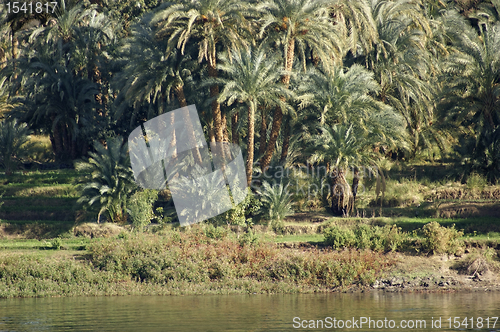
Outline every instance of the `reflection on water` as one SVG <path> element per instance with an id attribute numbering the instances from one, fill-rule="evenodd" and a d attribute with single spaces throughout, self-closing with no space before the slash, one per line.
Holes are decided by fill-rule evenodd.
<path id="1" fill-rule="evenodd" d="M 304 326 L 314 326 L 319 321 L 329 317 L 344 321 L 366 317 L 375 320 L 393 320 L 398 324 L 403 320 L 426 320 L 427 329 L 412 329 L 412 331 L 449 331 L 472 330 L 461 325 L 459 329 L 449 328 L 447 318 L 452 317 L 471 318 L 500 316 L 500 294 L 483 292 L 458 294 L 404 294 L 372 292 L 361 294 L 316 294 L 294 295 L 251 295 L 241 296 L 115 297 L 80 298 L 8 299 L 0 300 L 0 331 L 211 331 L 280 331 L 301 330 L 293 327 L 305 320 Z M 442 321 L 441 329 L 431 328 L 431 316 L 435 320 L 440 316 Z M 484 319 L 483 331 L 500 331 L 500 319 L 494 329 L 491 322 L 488 330 Z M 350 330 L 364 331 L 369 330 L 366 325 L 362 328 Z M 314 324 L 310 325 L 310 320 L 314 320 Z M 339 330 L 333 328 L 324 330 Z M 382 327 L 379 331 L 387 330 Z"/>

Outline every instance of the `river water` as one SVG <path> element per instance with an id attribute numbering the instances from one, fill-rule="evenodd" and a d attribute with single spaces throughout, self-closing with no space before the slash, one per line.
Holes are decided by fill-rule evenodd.
<path id="1" fill-rule="evenodd" d="M 494 327 L 495 317 L 500 316 L 500 293 L 484 292 L 440 294 L 410 294 L 370 292 L 355 294 L 328 294 L 205 296 L 157 296 L 18 299 L 0 299 L 0 331 L 288 331 L 305 330 L 386 331 L 390 330 L 433 331 L 463 331 L 467 330 L 500 331 L 500 318 Z M 476 326 L 482 321 L 482 329 Z"/>

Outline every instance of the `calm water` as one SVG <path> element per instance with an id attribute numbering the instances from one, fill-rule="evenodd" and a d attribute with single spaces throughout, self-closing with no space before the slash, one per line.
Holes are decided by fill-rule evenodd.
<path id="1" fill-rule="evenodd" d="M 360 324 L 360 316 L 373 321 L 387 319 L 387 324 L 391 324 L 390 320 L 394 320 L 395 330 L 404 331 L 397 326 L 404 320 L 426 320 L 427 328 L 414 328 L 410 331 L 447 331 L 472 330 L 469 325 L 467 329 L 462 324 L 459 329 L 449 328 L 448 317 L 460 317 L 460 323 L 466 317 L 474 317 L 475 324 L 479 316 L 483 318 L 484 326 L 481 331 L 500 331 L 500 320 L 493 329 L 493 319 L 490 318 L 490 329 L 486 328 L 486 317 L 500 316 L 500 293 L 480 293 L 459 294 L 389 294 L 377 293 L 355 294 L 267 295 L 228 296 L 140 297 L 57 298 L 0 300 L 0 331 L 283 331 L 306 330 L 293 327 L 302 324 L 308 327 L 316 327 L 322 323 L 317 320 L 323 320 L 324 328 L 314 330 L 340 330 L 328 326 L 333 323 L 333 318 L 342 320 L 344 324 L 352 325 L 352 318 Z M 441 328 L 431 328 L 431 317 L 441 317 Z M 365 324 L 362 328 L 340 329 L 363 331 L 372 330 Z M 382 326 L 378 331 L 392 330 Z"/>

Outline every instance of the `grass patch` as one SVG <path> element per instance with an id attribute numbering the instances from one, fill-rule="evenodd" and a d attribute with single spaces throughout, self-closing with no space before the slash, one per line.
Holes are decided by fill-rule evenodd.
<path id="1" fill-rule="evenodd" d="M 41 240 L 33 239 L 26 239 L 10 240 L 0 239 L 0 250 L 41 250 L 52 249 L 75 250 L 85 250 L 86 246 L 90 243 L 90 239 L 82 238 L 73 238 L 69 239 L 57 238 L 52 239 L 45 239 Z"/>
<path id="2" fill-rule="evenodd" d="M 312 244 L 316 244 L 321 243 L 324 241 L 324 235 L 322 234 L 300 234 L 298 235 L 280 235 L 276 236 L 275 241 L 277 243 L 299 242 L 307 242 Z"/>
<path id="3" fill-rule="evenodd" d="M 422 228 L 426 224 L 432 222 L 436 222 L 445 227 L 450 227 L 454 225 L 457 230 L 463 230 L 465 235 L 481 235 L 493 232 L 500 232 L 500 219 L 492 217 L 461 218 L 453 219 L 429 218 L 407 218 L 403 217 L 401 218 L 378 218 L 377 221 L 383 224 L 394 224 L 402 228 L 402 230 L 408 232 Z"/>

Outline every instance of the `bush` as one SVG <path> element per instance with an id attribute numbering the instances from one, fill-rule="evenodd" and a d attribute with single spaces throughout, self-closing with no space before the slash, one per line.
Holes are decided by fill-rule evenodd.
<path id="1" fill-rule="evenodd" d="M 29 139 L 30 131 L 25 123 L 18 123 L 16 119 L 11 121 L 0 121 L 0 152 L 1 162 L 5 170 L 6 175 L 10 175 L 16 167 L 18 159 L 26 154 L 26 152 L 30 147 Z"/>
<path id="2" fill-rule="evenodd" d="M 144 226 L 148 225 L 151 221 L 154 216 L 153 205 L 158 197 L 158 190 L 145 189 L 147 190 L 140 190 L 134 193 L 127 204 L 128 208 L 128 212 L 133 226 L 135 230 L 142 231 Z"/>
<path id="3" fill-rule="evenodd" d="M 356 243 L 356 238 L 352 230 L 345 228 L 334 227 L 326 228 L 323 232 L 325 238 L 324 243 L 331 246 L 335 249 L 338 249 L 346 247 L 351 247 Z"/>
<path id="4" fill-rule="evenodd" d="M 93 144 L 96 151 L 88 153 L 91 156 L 87 162 L 77 162 L 75 166 L 77 171 L 86 173 L 80 181 L 81 196 L 77 202 L 88 208 L 98 210 L 97 222 L 100 222 L 100 217 L 102 213 L 107 213 L 107 219 L 113 222 L 123 222 L 125 218 L 127 209 L 126 205 L 128 196 L 137 188 L 135 183 L 126 144 L 121 137 L 116 137 L 107 140 L 106 146 L 97 141 Z"/>
<path id="5" fill-rule="evenodd" d="M 209 220 L 216 224 L 223 224 L 232 225 L 245 226 L 249 228 L 253 221 L 253 219 L 258 212 L 262 205 L 262 203 L 255 196 L 249 188 L 247 190 L 247 194 L 244 200 L 233 208 Z"/>
<path id="6" fill-rule="evenodd" d="M 119 241 L 112 239 L 105 239 L 91 243 L 88 248 L 90 261 L 96 269 L 126 276 L 141 282 L 165 284 L 174 286 L 179 282 L 188 282 L 193 285 L 205 282 L 209 283 L 215 280 L 224 281 L 230 286 L 235 280 L 243 280 L 259 282 L 263 285 L 275 285 L 281 282 L 289 289 L 296 287 L 324 287 L 329 288 L 346 286 L 355 283 L 365 283 L 379 276 L 384 269 L 392 264 L 391 259 L 374 252 L 345 251 L 340 253 L 315 250 L 304 252 L 281 250 L 273 243 L 260 240 L 251 230 L 238 240 L 230 236 L 214 240 L 205 235 L 205 230 L 200 227 L 194 227 L 185 232 L 172 231 L 161 237 L 147 234 L 131 234 L 130 238 Z"/>
<path id="7" fill-rule="evenodd" d="M 62 248 L 62 240 L 59 238 L 55 238 L 51 241 L 50 245 L 51 243 L 51 248 L 54 249 L 58 250 Z"/>
<path id="8" fill-rule="evenodd" d="M 241 246 L 248 245 L 257 245 L 259 242 L 259 235 L 251 230 L 248 230 L 241 238 L 239 242 Z"/>
<path id="9" fill-rule="evenodd" d="M 440 254 L 444 253 L 453 254 L 463 250 L 463 244 L 459 240 L 460 237 L 463 236 L 463 232 L 455 230 L 455 224 L 450 228 L 443 227 L 439 223 L 435 222 L 427 223 L 423 228 L 424 240 L 422 244 L 424 250 L 434 253 Z"/>
<path id="10" fill-rule="evenodd" d="M 483 176 L 479 174 L 475 173 L 472 173 L 468 178 L 466 182 L 466 186 L 468 190 L 475 191 L 480 191 L 484 189 L 487 185 L 488 184 L 487 179 Z"/>
<path id="11" fill-rule="evenodd" d="M 276 220 L 280 221 L 289 215 L 293 214 L 294 212 L 292 208 L 292 195 L 288 191 L 288 186 L 282 183 L 271 185 L 267 182 L 263 182 L 263 186 L 259 192 L 261 199 L 262 203 L 262 207 L 260 211 L 261 215 L 266 219 L 271 221 Z"/>
<path id="12" fill-rule="evenodd" d="M 330 245 L 335 249 L 338 249 L 344 247 L 351 247 L 359 249 L 369 249 L 380 252 L 383 251 L 397 251 L 401 246 L 406 236 L 396 225 L 380 227 L 376 226 L 360 225 L 353 230 L 344 228 L 334 227 L 328 228 L 324 230 L 325 244 Z"/>
<path id="13" fill-rule="evenodd" d="M 221 239 L 228 235 L 228 231 L 226 228 L 222 227 L 218 227 L 211 224 L 207 224 L 204 229 L 204 234 L 205 232 L 206 237 L 214 239 Z"/>

